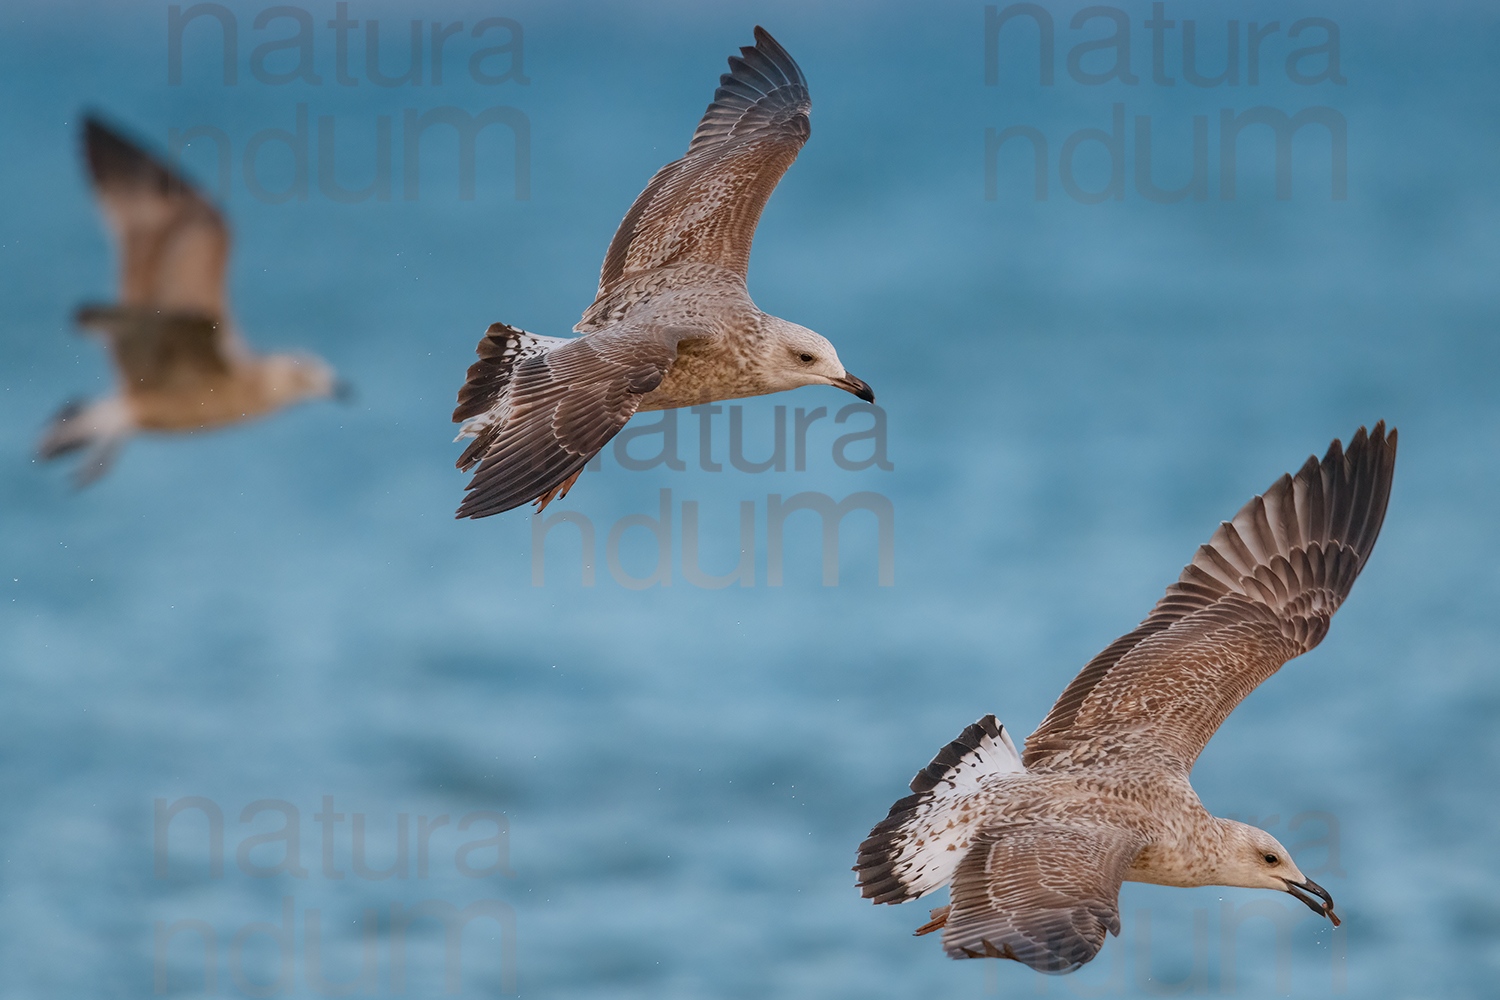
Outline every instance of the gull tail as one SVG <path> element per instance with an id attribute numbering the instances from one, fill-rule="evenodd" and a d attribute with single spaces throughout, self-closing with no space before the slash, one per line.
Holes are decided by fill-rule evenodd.
<path id="1" fill-rule="evenodd" d="M 898 800 L 859 848 L 856 870 L 862 895 L 876 903 L 898 903 L 921 896 L 949 882 L 978 828 L 967 801 L 991 776 L 1024 772 L 1021 758 L 1009 736 L 993 714 L 964 729 L 958 739 L 948 744 L 910 783 L 913 794 Z"/>
<path id="2" fill-rule="evenodd" d="M 53 418 L 38 445 L 38 457 L 46 462 L 77 451 L 84 451 L 83 459 L 75 471 L 74 484 L 80 489 L 93 483 L 106 474 L 133 429 L 118 399 L 105 399 L 89 403 L 74 401 L 65 404 Z"/>
<path id="3" fill-rule="evenodd" d="M 462 422 L 456 440 L 473 439 L 455 464 L 459 470 L 468 471 L 481 459 L 503 425 L 509 406 L 508 393 L 516 366 L 528 358 L 567 343 L 569 339 L 537 335 L 497 322 L 489 327 L 476 350 L 479 359 L 469 368 L 452 417 L 453 422 Z"/>

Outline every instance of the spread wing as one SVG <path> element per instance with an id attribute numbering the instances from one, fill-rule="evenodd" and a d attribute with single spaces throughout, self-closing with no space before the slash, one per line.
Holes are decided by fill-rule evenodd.
<path id="1" fill-rule="evenodd" d="M 550 499 L 557 489 L 565 490 L 592 457 L 622 428 L 639 407 L 642 396 L 655 388 L 675 360 L 679 343 L 699 333 L 675 327 L 662 330 L 624 324 L 599 333 L 564 341 L 546 338 L 557 346 L 517 354 L 504 388 L 498 392 L 493 410 L 476 418 L 475 439 L 458 463 L 463 470 L 479 464 L 456 516 L 476 518 L 502 512 L 536 499 Z"/>
<path id="2" fill-rule="evenodd" d="M 789 54 L 762 27 L 755 28 L 755 47 L 742 47 L 740 56 L 729 58 L 730 72 L 722 75 L 714 99 L 698 125 L 686 155 L 660 169 L 628 211 L 610 245 L 601 272 L 598 299 L 603 300 L 618 281 L 639 272 L 681 263 L 707 263 L 725 267 L 745 276 L 755 227 L 769 196 L 810 135 L 810 99 L 805 78 Z"/>
<path id="3" fill-rule="evenodd" d="M 1311 456 L 1295 477 L 1285 475 L 1219 527 L 1141 625 L 1096 656 L 1071 683 L 1025 746 L 1024 762 L 1029 768 L 1066 755 L 1078 762 L 1095 750 L 1127 755 L 1139 748 L 1167 756 L 1188 770 L 1214 732 L 1243 698 L 1292 658 L 1317 646 L 1368 558 L 1380 531 L 1389 497 L 1397 444 L 1395 429 L 1387 435 L 1382 421 L 1370 435 L 1361 427 L 1345 451 L 1336 439 L 1321 462 Z"/>
<path id="4" fill-rule="evenodd" d="M 99 120 L 90 116 L 85 122 L 85 152 L 93 185 L 108 223 L 118 243 L 121 265 L 119 301 L 124 305 L 170 312 L 184 312 L 216 319 L 225 317 L 225 274 L 230 243 L 227 227 L 219 212 L 178 173 Z"/>
<path id="5" fill-rule="evenodd" d="M 1096 956 L 1108 933 L 1119 934 L 1118 894 L 1125 875 L 1146 840 L 1137 833 L 1105 827 L 1084 831 L 1068 828 L 1039 825 L 993 828 L 979 835 L 958 867 L 952 885 L 952 894 L 942 941 L 945 952 L 952 958 L 1009 958 L 1048 974 L 1072 971 Z"/>
<path id="6" fill-rule="evenodd" d="M 178 312 L 164 313 L 137 307 L 108 307 L 86 306 L 79 310 L 77 318 L 81 325 L 97 328 L 106 333 L 109 347 L 126 391 L 169 392 L 180 389 L 200 389 L 206 381 L 229 376 L 232 362 L 225 354 L 218 322 L 207 316 Z"/>

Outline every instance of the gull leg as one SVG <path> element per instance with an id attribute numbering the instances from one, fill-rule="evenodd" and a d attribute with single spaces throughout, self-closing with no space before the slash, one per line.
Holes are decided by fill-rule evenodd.
<path id="1" fill-rule="evenodd" d="M 930 921 L 914 931 L 914 936 L 921 936 L 939 930 L 945 926 L 951 908 L 951 904 L 930 910 Z"/>
<path id="2" fill-rule="evenodd" d="M 553 499 L 560 499 L 564 498 L 584 470 L 580 469 L 565 480 L 549 489 L 536 500 L 538 505 L 535 513 L 540 514 Z"/>

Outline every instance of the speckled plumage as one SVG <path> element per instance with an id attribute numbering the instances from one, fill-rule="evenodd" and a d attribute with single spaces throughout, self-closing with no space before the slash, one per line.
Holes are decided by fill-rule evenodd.
<path id="1" fill-rule="evenodd" d="M 574 329 L 584 336 L 572 339 L 534 337 L 508 356 L 494 332 L 515 329 L 496 323 L 480 343 L 480 361 L 470 368 L 452 419 L 462 423 L 457 440 L 471 439 L 456 466 L 475 471 L 457 516 L 478 518 L 565 494 L 586 463 L 635 413 L 759 395 L 811 384 L 833 384 L 873 401 L 869 388 L 844 370 L 831 344 L 813 332 L 758 310 L 744 283 L 755 227 L 765 203 L 810 133 L 807 83 L 790 55 L 763 29 L 755 28 L 756 44 L 734 57 L 684 156 L 658 170 L 627 212 L 605 256 L 596 297 Z"/>
<path id="2" fill-rule="evenodd" d="M 914 794 L 897 802 L 861 845 L 856 869 L 862 894 L 878 903 L 899 903 L 950 884 L 953 897 L 918 934 L 940 929 L 949 956 L 1011 958 L 1046 972 L 1068 972 L 1094 957 L 1108 933 L 1119 933 L 1118 892 L 1123 880 L 1176 886 L 1245 885 L 1284 889 L 1336 921 L 1330 898 L 1302 874 L 1269 833 L 1208 814 L 1188 782 L 1192 765 L 1210 737 L 1238 703 L 1285 662 L 1317 645 L 1374 547 L 1389 497 L 1398 436 L 1379 423 L 1370 435 L 1361 427 L 1345 452 L 1335 440 L 1322 461 L 1310 457 L 1295 477 L 1284 476 L 1217 530 L 1142 624 L 1085 665 L 1017 756 L 993 715 L 971 726 L 911 783 Z"/>

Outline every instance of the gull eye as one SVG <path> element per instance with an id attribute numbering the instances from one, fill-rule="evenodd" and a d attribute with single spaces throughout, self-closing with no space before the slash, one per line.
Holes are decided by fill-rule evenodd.
<path id="1" fill-rule="evenodd" d="M 1264 855 L 1265 862 L 1269 865 L 1275 865 L 1279 863 L 1279 858 L 1273 853 L 1268 853 Z"/>
<path id="2" fill-rule="evenodd" d="M 811 354 L 803 352 L 799 356 L 799 360 L 803 363 L 812 363 L 815 359 Z"/>

